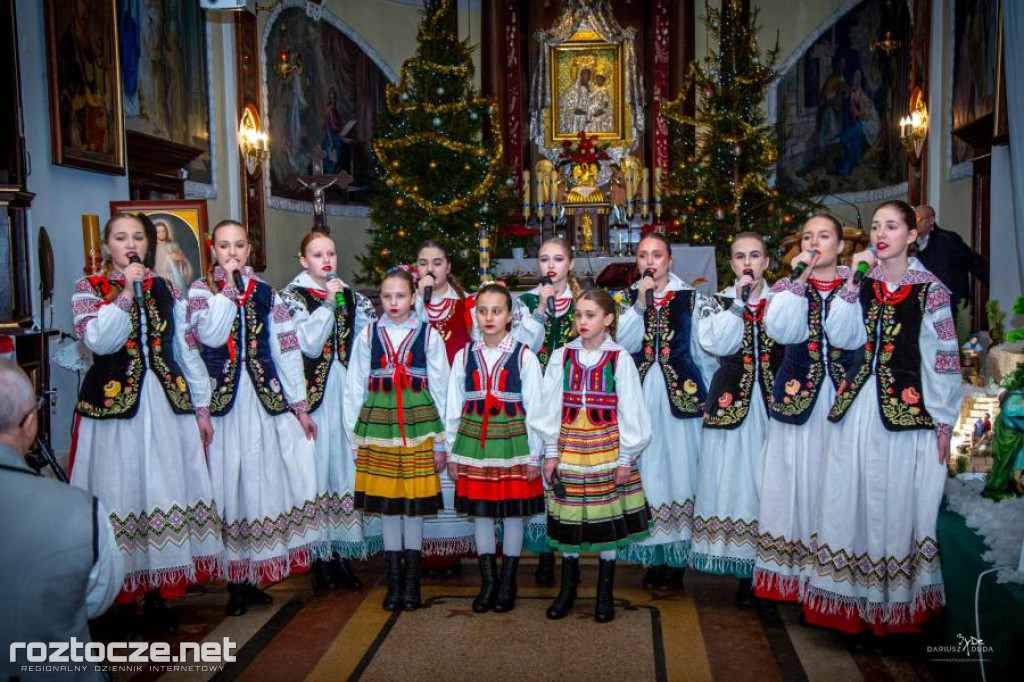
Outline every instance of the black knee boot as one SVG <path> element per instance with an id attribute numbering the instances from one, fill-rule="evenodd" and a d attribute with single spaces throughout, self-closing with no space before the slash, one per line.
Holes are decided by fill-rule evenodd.
<path id="1" fill-rule="evenodd" d="M 242 583 L 228 582 L 227 584 L 229 599 L 225 608 L 225 613 L 229 616 L 239 616 L 244 615 L 247 611 L 247 604 L 243 594 Z"/>
<path id="2" fill-rule="evenodd" d="M 314 559 L 312 566 L 313 583 L 315 590 L 334 590 L 337 586 L 330 571 L 328 563 L 320 559 Z"/>
<path id="3" fill-rule="evenodd" d="M 555 557 L 553 552 L 543 552 L 538 555 L 538 565 L 535 574 L 535 584 L 542 586 L 554 585 L 554 571 Z"/>
<path id="4" fill-rule="evenodd" d="M 605 623 L 614 619 L 614 608 L 613 593 L 615 566 L 615 560 L 603 560 L 599 561 L 599 572 L 596 601 L 594 616 L 595 621 L 599 623 Z"/>
<path id="5" fill-rule="evenodd" d="M 560 590 L 554 601 L 547 611 L 547 619 L 561 619 L 567 615 L 574 604 L 580 579 L 579 564 L 579 557 L 563 557 Z"/>
<path id="6" fill-rule="evenodd" d="M 241 583 L 241 593 L 243 597 L 249 604 L 260 605 L 269 605 L 273 603 L 273 598 L 264 591 L 259 588 L 257 584 L 249 582 Z"/>
<path id="7" fill-rule="evenodd" d="M 420 579 L 420 572 L 421 550 L 406 549 L 404 554 L 405 564 L 403 607 L 406 610 L 414 610 L 420 608 L 421 604 Z"/>
<path id="8" fill-rule="evenodd" d="M 642 582 L 642 586 L 644 590 L 662 589 L 667 566 L 662 565 L 658 566 L 652 565 L 645 571 Z"/>
<path id="9" fill-rule="evenodd" d="M 517 574 L 520 557 L 504 555 L 502 563 L 502 570 L 500 580 L 500 585 L 494 607 L 494 611 L 501 613 L 510 611 L 514 609 L 517 595 Z"/>
<path id="10" fill-rule="evenodd" d="M 753 587 L 752 579 L 746 578 L 740 578 L 738 587 L 735 599 L 738 606 L 745 607 L 752 607 L 757 605 L 757 601 L 755 595 Z"/>
<path id="11" fill-rule="evenodd" d="M 143 607 L 143 623 L 146 630 L 151 634 L 161 635 L 177 633 L 179 629 L 177 623 L 171 614 L 165 601 L 160 595 L 158 590 L 153 590 L 145 595 Z"/>
<path id="12" fill-rule="evenodd" d="M 335 584 L 348 590 L 360 590 L 364 587 L 363 583 L 354 572 L 348 560 L 340 557 L 338 554 L 334 554 L 330 563 L 331 573 Z"/>
<path id="13" fill-rule="evenodd" d="M 388 611 L 400 610 L 402 605 L 402 576 L 401 551 L 387 551 L 385 553 L 387 588 L 387 592 L 383 604 L 383 608 Z"/>
<path id="14" fill-rule="evenodd" d="M 481 579 L 481 585 L 479 595 L 474 599 L 472 608 L 475 613 L 484 613 L 494 608 L 497 590 L 496 577 L 496 555 L 492 553 L 478 555 L 478 561 Z"/>

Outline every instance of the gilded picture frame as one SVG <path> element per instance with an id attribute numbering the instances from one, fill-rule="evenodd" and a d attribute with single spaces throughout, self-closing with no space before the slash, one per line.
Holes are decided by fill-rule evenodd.
<path id="1" fill-rule="evenodd" d="M 157 232 L 157 244 L 153 245 L 154 251 L 154 271 L 186 292 L 193 281 L 205 276 L 211 265 L 211 255 L 205 241 L 208 231 L 207 204 L 206 200 L 149 200 L 110 202 L 111 217 L 123 213 L 144 214 L 152 221 Z"/>
<path id="2" fill-rule="evenodd" d="M 546 142 L 549 147 L 559 146 L 561 142 L 575 140 L 581 131 L 611 145 L 631 143 L 629 111 L 625 104 L 625 63 L 623 46 L 598 40 L 572 40 L 550 47 L 550 76 L 552 100 L 546 125 Z"/>

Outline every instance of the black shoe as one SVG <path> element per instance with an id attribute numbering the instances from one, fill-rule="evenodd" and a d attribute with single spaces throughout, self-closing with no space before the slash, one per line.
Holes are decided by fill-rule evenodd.
<path id="1" fill-rule="evenodd" d="M 686 568 L 673 568 L 665 566 L 661 583 L 655 587 L 659 589 L 666 590 L 682 589 Z"/>
<path id="2" fill-rule="evenodd" d="M 247 611 L 247 603 L 243 593 L 243 584 L 239 583 L 229 582 L 227 585 L 228 589 L 229 599 L 225 608 L 225 613 L 229 616 L 243 616 Z"/>
<path id="3" fill-rule="evenodd" d="M 329 564 L 323 560 L 317 559 L 313 561 L 312 569 L 314 590 L 333 590 L 338 587 L 331 573 Z"/>
<path id="4" fill-rule="evenodd" d="M 753 586 L 752 579 L 746 579 L 740 578 L 738 587 L 735 598 L 737 605 L 741 607 L 753 607 L 757 606 L 758 602 L 755 595 Z"/>
<path id="5" fill-rule="evenodd" d="M 546 614 L 548 619 L 557 620 L 565 617 L 573 607 L 577 594 L 577 590 L 580 580 L 579 557 L 563 557 L 560 590 Z"/>
<path id="6" fill-rule="evenodd" d="M 599 623 L 607 623 L 614 619 L 614 608 L 613 593 L 615 566 L 615 560 L 599 560 L 599 572 L 596 601 L 594 616 L 595 621 Z"/>
<path id="7" fill-rule="evenodd" d="M 493 553 L 477 555 L 481 580 L 480 592 L 473 602 L 472 608 L 475 613 L 484 613 L 494 608 L 497 590 L 496 575 L 496 557 Z"/>
<path id="8" fill-rule="evenodd" d="M 125 604 L 120 604 L 115 607 L 115 611 L 116 617 L 114 626 L 116 641 L 130 641 L 138 638 L 141 632 L 141 623 L 137 611 L 135 602 Z"/>
<path id="9" fill-rule="evenodd" d="M 494 605 L 494 611 L 500 613 L 508 612 L 514 609 L 517 595 L 517 574 L 520 557 L 503 555 L 502 568 L 500 579 L 500 585 Z"/>
<path id="10" fill-rule="evenodd" d="M 273 599 L 270 595 L 258 588 L 256 584 L 246 582 L 241 584 L 241 594 L 248 604 L 253 605 L 269 605 L 273 603 Z"/>
<path id="11" fill-rule="evenodd" d="M 667 570 L 667 566 L 661 565 L 656 566 L 652 565 L 646 569 L 643 577 L 642 584 L 643 589 L 648 590 L 661 589 L 664 582 L 664 577 Z"/>
<path id="12" fill-rule="evenodd" d="M 401 551 L 386 551 L 385 555 L 387 588 L 387 592 L 383 604 L 383 608 L 388 611 L 402 610 L 402 576 L 401 555 Z"/>
<path id="13" fill-rule="evenodd" d="M 348 560 L 340 557 L 339 555 L 335 554 L 330 563 L 331 573 L 335 584 L 345 589 L 354 591 L 363 589 L 364 584 L 355 574 Z"/>
<path id="14" fill-rule="evenodd" d="M 535 584 L 542 586 L 554 585 L 554 573 L 555 557 L 553 552 L 543 552 L 538 555 L 538 565 L 535 574 Z"/>
<path id="15" fill-rule="evenodd" d="M 158 591 L 154 590 L 145 595 L 143 610 L 143 626 L 148 633 L 157 635 L 176 634 L 179 630 L 178 624 L 171 614 L 165 600 L 160 596 Z"/>
<path id="16" fill-rule="evenodd" d="M 403 608 L 406 610 L 414 610 L 420 608 L 421 604 L 420 581 L 420 574 L 421 550 L 406 549 L 404 556 L 404 569 L 405 567 L 403 598 Z"/>

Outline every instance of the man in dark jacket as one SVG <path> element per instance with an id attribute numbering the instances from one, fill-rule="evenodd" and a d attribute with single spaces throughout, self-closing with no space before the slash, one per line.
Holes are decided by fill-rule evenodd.
<path id="1" fill-rule="evenodd" d="M 976 279 L 988 286 L 989 266 L 987 261 L 969 247 L 957 233 L 940 228 L 935 222 L 935 211 L 931 206 L 921 205 L 916 208 L 916 214 L 918 235 L 916 256 L 924 266 L 950 289 L 954 316 L 961 300 L 970 301 L 970 288 L 968 275 L 972 273 Z"/>

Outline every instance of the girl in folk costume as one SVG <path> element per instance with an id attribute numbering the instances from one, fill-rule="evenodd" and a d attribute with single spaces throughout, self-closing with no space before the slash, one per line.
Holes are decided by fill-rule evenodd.
<path id="1" fill-rule="evenodd" d="M 524 345 L 511 336 L 513 298 L 501 284 L 486 284 L 476 295 L 476 316 L 482 337 L 457 353 L 448 386 L 446 427 L 448 442 L 453 444 L 448 466 L 449 475 L 455 482 L 455 510 L 473 517 L 482 589 L 472 605 L 475 612 L 505 612 L 514 608 L 517 592 L 516 575 L 523 543 L 525 518 L 544 512 L 544 495 L 540 472 L 542 442 L 535 427 L 541 416 L 542 371 L 534 354 Z M 496 577 L 495 519 L 503 519 L 503 561 L 499 587 Z"/>
<path id="2" fill-rule="evenodd" d="M 563 238 L 553 237 L 543 242 L 538 253 L 538 270 L 543 283 L 518 298 L 523 310 L 513 328 L 515 335 L 536 354 L 543 370 L 554 350 L 566 344 L 575 334 L 574 323 L 574 302 L 580 294 L 580 287 L 572 271 L 575 263 L 570 245 Z M 531 520 L 526 547 L 540 555 L 535 577 L 536 584 L 549 585 L 554 583 L 554 555 L 548 546 L 546 535 L 546 516 L 541 515 Z"/>
<path id="3" fill-rule="evenodd" d="M 457 352 L 474 338 L 473 298 L 467 295 L 451 270 L 451 260 L 447 248 L 434 240 L 425 240 L 418 249 L 415 276 L 418 276 L 418 295 L 415 300 L 417 315 L 437 331 L 443 342 L 447 360 L 450 367 Z M 454 481 L 442 475 L 441 484 L 445 507 L 434 517 L 424 523 L 423 568 L 427 572 L 449 573 L 459 569 L 461 557 L 473 554 L 474 525 L 456 514 Z M 435 386 L 440 391 L 446 391 L 446 385 Z"/>
<path id="4" fill-rule="evenodd" d="M 770 261 L 762 238 L 754 232 L 740 232 L 730 244 L 730 264 L 737 277 L 735 284 L 709 300 L 702 314 L 698 334 L 700 346 L 721 360 L 708 390 L 699 464 L 690 563 L 698 570 L 708 573 L 735 575 L 740 579 L 737 602 L 743 605 L 753 605 L 752 576 L 757 549 L 760 484 L 762 476 L 763 446 L 775 373 L 783 351 L 765 333 L 764 318 L 769 296 L 762 276 Z"/>
<path id="5" fill-rule="evenodd" d="M 791 261 L 794 269 L 804 266 L 803 272 L 777 282 L 763 322 L 769 338 L 785 347 L 783 359 L 775 377 L 764 449 L 764 464 L 758 522 L 758 550 L 753 572 L 756 596 L 785 601 L 798 601 L 810 567 L 813 524 L 818 505 L 824 455 L 833 426 L 826 421 L 837 390 L 854 353 L 833 347 L 825 332 L 825 320 L 849 272 L 836 261 L 844 249 L 841 223 L 829 214 L 818 214 L 807 221 L 801 231 L 801 252 Z"/>
<path id="6" fill-rule="evenodd" d="M 411 273 L 397 268 L 386 275 L 381 284 L 381 300 L 387 317 L 368 326 L 355 342 L 347 376 L 343 416 L 350 441 L 356 449 L 355 506 L 366 515 L 381 515 L 387 574 L 387 593 L 382 606 L 387 610 L 415 609 L 420 607 L 420 562 L 424 531 L 424 517 L 435 516 L 443 505 L 438 471 L 445 466 L 447 449 L 441 415 L 444 411 L 449 366 L 440 334 L 412 313 L 415 285 Z"/>
<path id="7" fill-rule="evenodd" d="M 671 272 L 672 259 L 669 241 L 656 231 L 645 236 L 637 246 L 637 266 L 642 278 L 618 297 L 624 308 L 619 321 L 619 342 L 633 355 L 643 386 L 643 405 L 653 424 L 651 446 L 639 464 L 646 495 L 652 509 L 654 522 L 650 538 L 625 549 L 619 556 L 649 566 L 643 580 L 644 589 L 681 587 L 692 535 L 692 521 L 704 408 L 708 385 L 717 367 L 716 360 L 699 346 L 697 331 L 701 310 L 706 304 L 706 298 Z"/>
<path id="8" fill-rule="evenodd" d="M 185 586 L 215 574 L 222 549 L 221 522 L 202 450 L 213 434 L 205 409 L 211 395 L 200 356 L 186 343 L 187 307 L 178 288 L 141 265 L 149 247 L 141 221 L 133 215 L 118 215 L 106 223 L 103 236 L 110 256 L 101 275 L 78 280 L 72 298 L 75 334 L 93 353 L 94 363 L 84 378 L 76 407 L 75 435 L 71 455 L 71 484 L 90 491 L 106 505 L 125 567 L 125 579 L 119 601 L 127 621 L 122 624 L 134 635 L 136 598 L 145 592 L 144 615 L 146 628 L 158 635 L 178 630 L 161 596 L 184 596 Z"/>
<path id="9" fill-rule="evenodd" d="M 551 485 L 547 510 L 549 543 L 563 552 L 561 588 L 546 614 L 549 619 L 565 618 L 575 602 L 579 580 L 579 552 L 600 551 L 595 620 L 603 623 L 614 619 L 613 592 L 616 551 L 649 535 L 651 517 L 636 460 L 650 441 L 651 428 L 636 367 L 626 351 L 614 341 L 616 303 L 606 291 L 590 290 L 578 299 L 574 316 L 579 337 L 552 352 L 542 387 L 547 409 L 541 410 L 540 430 L 546 444 L 545 477 Z"/>
<path id="10" fill-rule="evenodd" d="M 316 557 L 313 566 L 314 581 L 319 588 L 331 589 L 340 586 L 350 589 L 360 589 L 363 584 L 351 569 L 348 558 L 355 557 L 364 559 L 383 548 L 378 524 L 364 528 L 362 515 L 354 508 L 355 461 L 342 419 L 345 379 L 354 339 L 377 317 L 370 301 L 354 291 L 336 276 L 337 256 L 334 240 L 324 233 L 315 231 L 306 235 L 301 242 L 299 261 L 306 270 L 294 278 L 282 295 L 289 306 L 302 352 L 310 417 L 318 424 L 315 444 L 318 512 L 323 520 L 323 535 L 315 547 Z"/>
<path id="11" fill-rule="evenodd" d="M 855 254 L 852 269 L 866 263 L 869 272 L 861 285 L 852 275 L 831 305 L 824 329 L 834 347 L 858 349 L 859 366 L 852 368 L 839 386 L 829 420 L 838 424 L 828 441 L 820 500 L 811 553 L 813 562 L 803 600 L 807 622 L 850 632 L 873 631 L 875 635 L 917 631 L 917 626 L 942 609 L 944 595 L 936 534 L 937 515 L 943 492 L 952 426 L 958 417 L 961 398 L 958 350 L 947 289 L 907 251 L 917 236 L 914 210 L 902 201 L 886 201 L 875 210 L 869 236 L 874 249 Z"/>
<path id="12" fill-rule="evenodd" d="M 215 225 L 211 237 L 216 263 L 208 277 L 192 283 L 189 295 L 189 324 L 199 344 L 213 390 L 209 409 L 215 432 L 207 452 L 215 494 L 224 519 L 225 568 L 229 582 L 228 615 L 243 615 L 248 603 L 267 604 L 272 599 L 255 584 L 285 579 L 294 566 L 308 566 L 314 544 L 319 540 L 322 520 L 317 513 L 314 444 L 317 428 L 309 414 L 297 336 L 287 307 L 280 295 L 245 266 L 251 250 L 244 226 L 227 219 Z"/>

